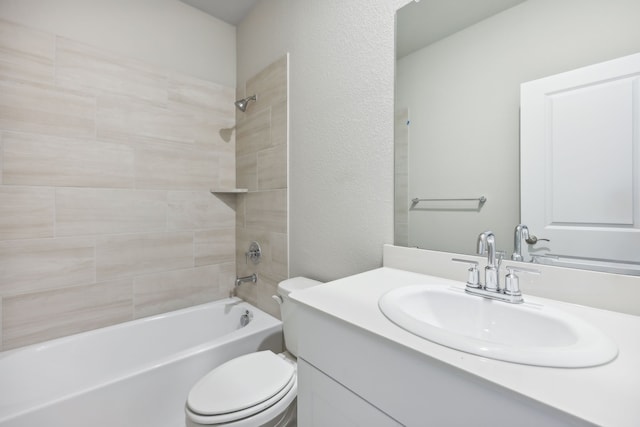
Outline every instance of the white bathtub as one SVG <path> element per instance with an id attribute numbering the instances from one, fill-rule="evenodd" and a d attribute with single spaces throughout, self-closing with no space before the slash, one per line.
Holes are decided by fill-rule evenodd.
<path id="1" fill-rule="evenodd" d="M 236 356 L 263 349 L 280 350 L 282 346 L 281 322 L 256 308 L 238 299 L 232 298 L 152 317 L 146 318 L 0 353 L 0 427 L 184 427 L 184 403 L 191 386 L 211 369 Z M 240 317 L 247 310 L 251 311 L 253 318 L 247 326 L 240 327 Z"/>

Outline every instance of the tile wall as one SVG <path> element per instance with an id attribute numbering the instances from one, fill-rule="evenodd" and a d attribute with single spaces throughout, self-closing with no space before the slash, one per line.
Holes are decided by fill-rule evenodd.
<path id="1" fill-rule="evenodd" d="M 250 283 L 242 284 L 238 290 L 239 296 L 271 314 L 279 318 L 279 307 L 270 296 L 276 294 L 276 285 L 288 277 L 287 168 L 288 96 L 288 56 L 285 55 L 239 86 L 237 99 L 257 94 L 257 102 L 250 102 L 245 113 L 236 112 L 237 133 L 236 144 L 236 158 L 237 166 L 236 179 L 238 188 L 247 188 L 249 192 L 238 196 L 236 243 L 237 274 L 243 277 L 257 272 L 258 280 L 256 285 Z M 245 253 L 249 248 L 250 242 L 256 240 L 261 246 L 263 255 L 259 265 L 246 260 Z"/>
<path id="2" fill-rule="evenodd" d="M 0 20 L 0 275 L 1 351 L 20 346 L 225 297 L 232 288 L 235 272 L 236 198 L 210 195 L 209 188 L 235 187 L 235 138 L 223 133 L 235 125 L 235 89 L 157 68 L 94 48 L 81 43 Z M 247 225 L 269 235 L 268 247 L 277 247 L 280 256 L 287 225 L 281 225 L 286 197 L 286 174 L 272 172 L 270 164 L 284 165 L 285 160 L 274 158 L 283 151 L 280 142 L 265 147 L 256 143 L 260 182 L 274 191 L 274 196 L 251 192 L 241 204 L 267 210 L 265 215 L 245 215 Z M 271 132 L 264 117 L 286 113 L 286 98 L 268 91 L 264 98 L 277 100 L 264 112 L 255 107 L 248 116 L 258 119 L 254 124 L 244 120 L 238 131 L 254 144 L 252 135 Z M 247 83 L 248 90 L 258 83 Z"/>

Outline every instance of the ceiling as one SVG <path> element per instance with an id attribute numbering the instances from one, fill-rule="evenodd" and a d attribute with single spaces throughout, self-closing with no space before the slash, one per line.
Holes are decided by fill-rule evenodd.
<path id="1" fill-rule="evenodd" d="M 453 1 L 435 0 L 418 0 L 408 4 L 399 10 L 397 14 L 397 34 L 396 38 L 397 52 L 398 59 L 412 52 L 518 4 L 526 0 L 457 0 Z M 259 0 L 179 0 L 232 25 L 237 26 Z"/>
<path id="2" fill-rule="evenodd" d="M 232 25 L 237 26 L 257 2 L 259 0 L 179 0 Z"/>
<path id="3" fill-rule="evenodd" d="M 433 0 L 418 0 L 408 4 L 399 10 L 397 14 L 396 57 L 400 58 L 428 45 L 518 4 L 526 0 L 457 0 L 453 1 Z"/>

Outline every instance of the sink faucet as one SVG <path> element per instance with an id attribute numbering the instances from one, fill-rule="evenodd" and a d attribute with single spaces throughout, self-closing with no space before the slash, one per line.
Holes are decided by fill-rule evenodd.
<path id="1" fill-rule="evenodd" d="M 487 265 L 485 268 L 485 283 L 484 287 L 487 291 L 498 292 L 500 291 L 499 277 L 499 270 L 502 257 L 501 255 L 498 261 L 496 261 L 495 235 L 492 231 L 485 231 L 478 236 L 477 245 L 477 253 L 480 255 L 487 253 Z"/>
<path id="2" fill-rule="evenodd" d="M 511 266 L 507 267 L 509 272 L 506 276 L 505 287 L 501 289 L 499 281 L 499 271 L 504 253 L 496 250 L 495 234 L 490 231 L 485 231 L 478 236 L 477 243 L 477 251 L 479 255 L 487 254 L 487 265 L 485 268 L 485 284 L 480 283 L 478 271 L 478 261 L 465 259 L 453 258 L 452 261 L 465 263 L 471 266 L 468 271 L 468 278 L 465 289 L 466 293 L 489 299 L 518 304 L 523 302 L 523 298 L 519 286 L 519 280 L 515 273 L 520 272 L 539 274 L 538 270 L 533 270 L 517 266 Z"/>
<path id="3" fill-rule="evenodd" d="M 514 234 L 514 252 L 511 257 L 512 260 L 517 261 L 523 261 L 522 250 L 522 240 L 530 238 L 529 234 L 529 230 L 527 226 L 523 224 L 520 224 L 515 227 Z"/>
<path id="4" fill-rule="evenodd" d="M 527 226 L 523 224 L 516 225 L 514 232 L 514 252 L 511 257 L 512 260 L 517 261 L 524 261 L 522 254 L 522 241 L 524 240 L 527 244 L 531 245 L 535 245 L 537 242 L 542 241 L 550 242 L 550 240 L 546 238 L 539 238 L 534 235 L 530 234 L 529 230 Z"/>

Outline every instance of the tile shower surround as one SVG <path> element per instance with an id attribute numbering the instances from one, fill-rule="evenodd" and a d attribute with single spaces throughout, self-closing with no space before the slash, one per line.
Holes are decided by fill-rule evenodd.
<path id="1" fill-rule="evenodd" d="M 235 187 L 235 138 L 221 138 L 220 131 L 235 126 L 235 89 L 141 63 L 74 41 L 0 20 L 0 351 L 225 297 L 232 287 L 236 271 L 236 198 L 209 194 L 210 187 Z M 269 183 L 283 179 L 279 174 L 260 173 Z M 250 224 L 261 229 L 260 218 L 245 212 Z M 268 160 L 276 154 L 277 148 L 262 154 Z M 247 205 L 263 203 L 247 195 Z M 275 221 L 282 213 L 273 211 L 268 217 Z"/>
<path id="2" fill-rule="evenodd" d="M 237 274 L 243 277 L 257 272 L 258 284 L 242 284 L 238 291 L 239 296 L 276 317 L 280 317 L 279 308 L 271 296 L 276 294 L 277 284 L 288 277 L 287 218 L 287 159 L 288 105 L 288 56 L 285 55 L 268 66 L 239 87 L 236 97 L 240 99 L 256 94 L 257 102 L 250 102 L 245 113 L 236 111 L 237 135 L 236 139 L 237 187 L 249 189 L 248 193 L 238 195 L 236 239 Z M 263 255 L 259 265 L 246 260 L 245 253 L 254 239 L 260 243 Z"/>

